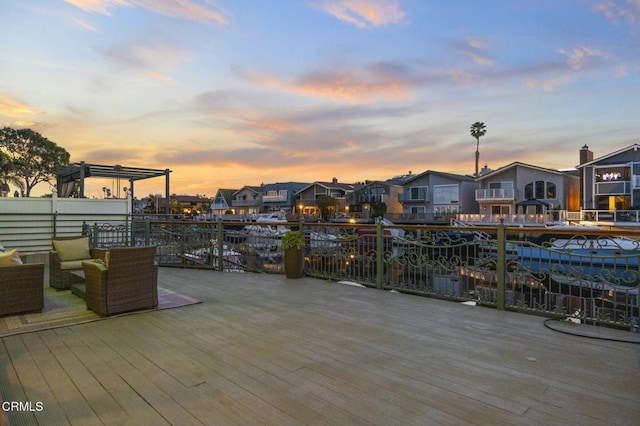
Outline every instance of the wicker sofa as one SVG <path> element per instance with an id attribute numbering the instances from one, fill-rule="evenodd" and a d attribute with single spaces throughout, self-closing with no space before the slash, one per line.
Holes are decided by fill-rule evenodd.
<path id="1" fill-rule="evenodd" d="M 22 264 L 24 265 L 4 266 L 0 267 L 0 315 L 7 315 L 33 311 L 38 312 L 42 312 L 44 305 L 44 264 Z"/>
<path id="2" fill-rule="evenodd" d="M 82 262 L 96 258 L 104 258 L 105 249 L 89 249 L 89 236 L 60 236 L 52 238 L 52 245 L 54 250 L 49 253 L 49 285 L 58 290 L 70 289 L 72 285 L 83 281 L 81 277 L 74 275 L 74 272 L 82 270 Z"/>
<path id="3" fill-rule="evenodd" d="M 102 317 L 135 310 L 156 308 L 158 303 L 157 284 L 158 267 L 155 262 L 156 246 L 146 246 L 144 247 L 113 247 L 108 252 L 108 265 L 91 261 L 82 262 L 86 284 L 85 295 L 87 308 L 92 310 Z"/>

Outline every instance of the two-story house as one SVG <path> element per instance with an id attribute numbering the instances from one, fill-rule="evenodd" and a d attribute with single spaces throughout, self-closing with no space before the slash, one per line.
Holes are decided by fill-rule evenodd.
<path id="1" fill-rule="evenodd" d="M 233 194 L 232 206 L 236 214 L 245 216 L 259 214 L 262 202 L 263 186 L 245 186 Z"/>
<path id="2" fill-rule="evenodd" d="M 475 195 L 481 215 L 493 215 L 497 217 L 504 217 L 517 214 L 544 214 L 551 209 L 578 210 L 578 198 L 579 178 L 576 172 L 555 170 L 518 162 L 514 162 L 487 173 L 476 179 L 479 185 Z"/>
<path id="3" fill-rule="evenodd" d="M 234 213 L 232 205 L 233 205 L 233 194 L 239 190 L 235 189 L 219 189 L 216 194 L 212 203 L 211 204 L 210 210 L 213 215 L 223 215 L 231 213 Z"/>
<path id="4" fill-rule="evenodd" d="M 477 213 L 477 204 L 474 197 L 474 191 L 478 186 L 473 177 L 430 170 L 428 170 L 405 180 L 402 185 L 403 190 L 398 199 L 403 207 L 403 218 L 419 221 L 447 221 L 449 217 L 461 212 L 468 213 Z"/>
<path id="5" fill-rule="evenodd" d="M 350 193 L 348 193 L 346 197 L 349 216 L 361 218 L 367 220 L 374 218 L 377 212 L 393 220 L 393 216 L 402 214 L 403 207 L 399 200 L 399 196 L 403 190 L 402 184 L 403 178 L 393 178 L 385 181 L 367 181 L 362 185 L 357 187 Z"/>
<path id="6" fill-rule="evenodd" d="M 331 182 L 315 182 L 306 186 L 299 191 L 296 197 L 296 201 L 298 205 L 297 212 L 306 215 L 321 216 L 320 206 L 318 206 L 318 199 L 323 196 L 333 197 L 336 201 L 336 205 L 333 209 L 332 215 L 337 216 L 346 214 L 346 210 L 347 204 L 346 200 L 347 194 L 351 193 L 355 188 L 354 184 L 339 183 L 337 178 L 333 178 Z"/>
<path id="7" fill-rule="evenodd" d="M 211 201 L 208 197 L 196 195 L 197 196 L 183 195 L 172 195 L 170 199 L 175 201 L 177 211 L 182 213 L 188 216 L 193 215 L 198 215 L 208 211 Z"/>
<path id="8" fill-rule="evenodd" d="M 270 213 L 282 211 L 289 213 L 295 210 L 297 201 L 296 194 L 308 185 L 308 183 L 294 182 L 286 182 L 282 183 L 273 183 L 262 185 L 262 192 L 261 213 Z"/>
<path id="9" fill-rule="evenodd" d="M 582 209 L 605 210 L 609 211 L 630 209 L 640 207 L 640 144 L 634 144 L 627 147 L 595 159 L 587 145 L 583 146 L 580 152 L 580 164 L 576 167 L 580 173 L 580 197 Z"/>

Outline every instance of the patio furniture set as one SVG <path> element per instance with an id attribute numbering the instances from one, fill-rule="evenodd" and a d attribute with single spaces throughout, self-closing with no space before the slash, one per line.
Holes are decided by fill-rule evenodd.
<path id="1" fill-rule="evenodd" d="M 136 310 L 156 308 L 158 303 L 157 286 L 157 275 L 158 267 L 155 261 L 156 246 L 134 247 L 115 247 L 108 249 L 89 249 L 89 237 L 83 236 L 74 237 L 54 237 L 52 241 L 53 249 L 49 254 L 49 286 L 59 291 L 70 290 L 74 294 L 85 299 L 87 308 L 102 316 L 107 316 Z M 44 264 L 24 264 L 16 249 L 0 253 L 0 315 L 6 315 L 30 312 L 41 312 L 44 307 Z"/>

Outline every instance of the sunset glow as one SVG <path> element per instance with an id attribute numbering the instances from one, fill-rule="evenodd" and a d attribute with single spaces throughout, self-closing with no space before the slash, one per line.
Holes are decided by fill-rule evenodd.
<path id="1" fill-rule="evenodd" d="M 640 2 L 627 0 L 585 1 L 486 2 L 431 0 L 280 0 L 269 2 L 246 0 L 5 0 L 0 7 L 2 62 L 0 68 L 0 126 L 31 128 L 69 151 L 73 161 L 171 170 L 171 193 L 214 196 L 217 189 L 274 182 L 360 181 L 428 170 L 473 174 L 476 142 L 469 134 L 469 125 L 480 120 L 487 125 L 487 133 L 480 142 L 480 163 L 494 169 L 516 161 L 562 170 L 577 165 L 579 149 L 586 143 L 597 157 L 640 142 L 640 56 L 637 48 L 640 35 Z M 136 196 L 165 191 L 163 180 L 136 183 Z M 37 186 L 34 195 L 51 192 L 49 185 Z M 89 196 L 100 196 L 101 192 L 89 189 Z"/>

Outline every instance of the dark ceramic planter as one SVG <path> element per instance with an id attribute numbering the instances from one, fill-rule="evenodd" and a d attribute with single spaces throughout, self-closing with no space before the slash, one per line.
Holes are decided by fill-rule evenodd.
<path id="1" fill-rule="evenodd" d="M 288 249 L 284 251 L 284 258 L 285 274 L 287 278 L 300 278 L 303 276 L 304 266 L 304 253 L 302 249 L 292 248 L 294 249 Z"/>

